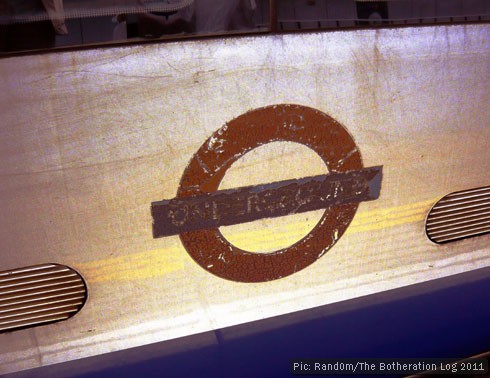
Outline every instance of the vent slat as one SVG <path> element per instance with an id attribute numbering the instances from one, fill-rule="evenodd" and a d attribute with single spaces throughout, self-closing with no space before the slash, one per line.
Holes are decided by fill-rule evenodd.
<path id="1" fill-rule="evenodd" d="M 450 204 L 442 205 L 437 208 L 437 210 L 434 210 L 434 215 L 437 214 L 456 211 L 460 210 L 471 209 L 477 207 L 485 208 L 490 206 L 490 199 L 484 198 L 486 199 L 475 201 L 468 200 L 466 201 L 458 202 Z"/>
<path id="2" fill-rule="evenodd" d="M 470 232 L 468 232 L 456 235 L 450 235 L 443 237 L 439 238 L 439 243 L 443 243 L 451 241 L 458 240 L 470 237 L 479 236 L 486 234 L 490 232 L 490 228 L 486 228 L 479 231 L 475 230 L 473 230 Z"/>
<path id="3" fill-rule="evenodd" d="M 448 195 L 443 198 L 443 199 L 450 198 L 457 198 L 455 197 L 470 195 L 478 193 L 486 192 L 490 193 L 490 187 L 483 187 L 481 188 L 473 189 L 455 192 Z"/>
<path id="4" fill-rule="evenodd" d="M 452 233 L 461 232 L 466 232 L 473 229 L 477 229 L 484 228 L 488 226 L 490 226 L 490 220 L 485 220 L 487 221 L 483 221 L 468 225 L 464 226 L 453 226 L 442 229 L 441 229 L 431 232 L 431 236 L 435 237 L 441 235 Z"/>
<path id="5" fill-rule="evenodd" d="M 460 228 L 482 223 L 483 222 L 489 222 L 489 216 L 479 215 L 480 216 L 467 217 L 469 218 L 454 219 L 454 221 L 448 221 L 441 223 L 437 223 L 433 224 L 429 227 L 427 227 L 428 232 L 435 233 L 441 229 Z"/>
<path id="6" fill-rule="evenodd" d="M 28 290 L 6 294 L 0 292 L 0 303 L 4 303 L 2 302 L 17 299 L 27 299 L 34 296 L 41 295 L 52 294 L 60 292 L 83 289 L 85 292 L 85 285 L 81 282 L 78 281 L 71 285 L 62 286 L 58 287 L 54 286 L 54 287 L 49 286 L 45 288 L 38 289 L 32 290 Z"/>
<path id="7" fill-rule="evenodd" d="M 46 264 L 37 266 L 23 268 L 0 272 L 0 332 L 11 331 L 21 328 L 30 327 L 67 319 L 81 310 L 87 298 L 86 287 L 82 277 L 77 272 L 66 266 L 54 264 Z"/>
<path id="8" fill-rule="evenodd" d="M 42 289 L 58 286 L 69 286 L 69 284 L 78 283 L 80 283 L 80 279 L 76 278 L 75 279 L 69 280 L 54 281 L 45 283 L 40 283 L 32 286 L 11 288 L 1 289 L 0 290 L 2 294 L 7 294 L 24 292 L 22 291 L 26 290 L 44 290 Z"/>
<path id="9" fill-rule="evenodd" d="M 58 290 L 44 293 L 34 292 L 20 297 L 8 298 L 0 298 L 0 312 L 3 307 L 15 305 L 21 305 L 25 303 L 40 301 L 48 301 L 55 298 L 61 298 L 69 296 L 77 295 L 81 295 L 85 296 L 86 291 L 84 285 L 79 285 L 79 286 L 72 288 L 62 290 Z"/>
<path id="10" fill-rule="evenodd" d="M 486 207 L 479 207 L 467 210 L 465 210 L 454 212 L 449 212 L 444 214 L 438 215 L 434 215 L 430 213 L 429 214 L 430 222 L 450 220 L 455 218 L 458 217 L 466 217 L 478 215 L 483 214 L 487 212 L 490 212 L 490 206 Z"/>
<path id="11" fill-rule="evenodd" d="M 431 218 L 431 224 L 430 228 L 436 228 L 440 225 L 450 224 L 451 223 L 455 224 L 460 221 L 469 221 L 479 219 L 485 219 L 486 217 L 490 217 L 490 210 L 485 210 L 481 211 L 476 211 L 469 213 L 458 214 L 454 216 L 445 217 L 441 218 Z"/>
<path id="12" fill-rule="evenodd" d="M 22 272 L 15 274 L 7 274 L 0 277 L 0 286 L 4 283 L 13 281 L 29 279 L 30 278 L 40 277 L 65 273 L 67 272 L 71 272 L 69 269 L 50 268 L 52 269 L 45 269 L 36 271 L 32 271 Z"/>
<path id="13" fill-rule="evenodd" d="M 490 197 L 490 189 L 485 189 L 478 191 L 471 191 L 450 196 L 446 196 L 445 198 L 441 200 L 441 203 L 453 202 L 456 201 L 468 199 L 474 199 L 479 198 Z"/>
<path id="14" fill-rule="evenodd" d="M 454 232 L 449 232 L 445 234 L 441 234 L 436 237 L 441 240 L 458 239 L 465 237 L 469 235 L 476 235 L 483 234 L 489 232 L 490 232 L 490 226 L 485 227 L 477 228 L 462 231 Z"/>
<path id="15" fill-rule="evenodd" d="M 24 279 L 9 280 L 4 284 L 0 284 L 0 290 L 9 288 L 25 286 L 29 286 L 49 281 L 62 281 L 66 279 L 70 279 L 74 277 L 78 277 L 77 273 L 72 273 L 68 272 L 68 273 L 63 272 L 63 273 L 54 274 L 48 275 L 43 275 L 39 277 L 31 277 Z"/>
<path id="16" fill-rule="evenodd" d="M 490 187 L 483 187 L 449 194 L 436 203 L 427 216 L 426 225 L 426 232 L 429 239 L 436 243 L 444 243 L 465 238 L 482 235 L 490 232 Z"/>
<path id="17" fill-rule="evenodd" d="M 46 306 L 51 306 L 64 303 L 77 304 L 86 297 L 82 294 L 83 295 L 72 295 L 65 297 L 56 297 L 49 300 L 30 301 L 22 304 L 12 304 L 8 306 L 0 306 L 0 316 L 4 316 L 1 314 L 6 314 L 10 312 L 14 312 L 29 309 L 33 309 L 40 308 Z"/>
<path id="18" fill-rule="evenodd" d="M 0 272 L 0 277 L 9 276 L 11 276 L 19 274 L 37 271 L 42 271 L 50 269 L 59 269 L 57 265 L 52 264 L 48 264 L 44 265 L 21 268 L 5 271 Z M 60 266 L 64 268 L 65 270 L 65 266 Z"/>

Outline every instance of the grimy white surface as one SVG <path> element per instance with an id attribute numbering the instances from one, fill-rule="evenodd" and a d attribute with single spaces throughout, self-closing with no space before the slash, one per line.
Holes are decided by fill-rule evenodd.
<path id="1" fill-rule="evenodd" d="M 490 266 L 490 235 L 443 245 L 432 244 L 425 235 L 423 220 L 435 201 L 451 192 L 490 184 L 490 25 L 475 25 L 353 31 L 206 40 L 56 53 L 0 59 L 0 123 L 0 270 L 51 262 L 65 264 L 79 271 L 87 281 L 90 299 L 78 315 L 65 322 L 0 335 L 0 374 L 119 350 L 288 313 Z M 285 102 L 318 108 L 343 124 L 355 139 L 366 166 L 384 165 L 384 176 L 379 200 L 362 203 L 346 234 L 316 263 L 289 277 L 266 283 L 246 284 L 219 279 L 201 268 L 189 257 L 176 236 L 153 240 L 150 202 L 174 197 L 186 165 L 199 146 L 220 126 L 251 109 Z M 276 142 L 253 151 L 233 165 L 220 187 L 227 188 L 324 173 L 326 169 L 316 155 L 303 146 Z M 307 233 L 321 216 L 319 211 L 223 228 L 223 234 L 238 247 L 265 252 L 289 245 Z"/>

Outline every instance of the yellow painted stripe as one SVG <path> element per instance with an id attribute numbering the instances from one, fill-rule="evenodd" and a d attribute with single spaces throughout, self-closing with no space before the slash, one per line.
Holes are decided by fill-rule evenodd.
<path id="1" fill-rule="evenodd" d="M 184 269 L 185 254 L 176 246 L 169 248 L 165 248 L 143 252 L 133 253 L 127 255 L 77 264 L 77 268 L 89 284 L 98 282 L 115 281 L 130 281 L 166 275 L 172 272 Z"/>
<path id="2" fill-rule="evenodd" d="M 133 253 L 122 256 L 83 263 L 76 265 L 89 283 L 112 281 L 129 281 L 162 276 L 184 269 L 184 263 L 188 258 L 182 246 L 179 244 L 174 246 L 150 251 Z M 348 229 L 346 234 L 374 231 L 416 222 L 424 221 L 427 213 L 437 199 L 382 209 L 358 212 Z M 242 231 L 233 236 L 235 241 L 247 240 L 250 246 L 266 243 L 271 250 L 281 248 L 286 237 L 290 238 L 291 234 L 299 235 L 298 239 L 307 234 L 313 225 L 303 221 L 294 221 L 278 229 L 271 230 L 266 228 Z"/>
<path id="3" fill-rule="evenodd" d="M 426 201 L 395 207 L 370 211 L 361 213 L 355 217 L 346 233 L 367 232 L 401 225 L 415 222 L 424 221 L 427 214 L 433 204 L 437 202 L 437 199 L 435 199 Z"/>
<path id="4" fill-rule="evenodd" d="M 347 230 L 346 235 L 351 233 L 366 232 L 412 223 L 425 220 L 426 215 L 430 208 L 438 199 L 436 199 L 410 204 L 387 208 L 366 211 L 362 212 L 358 211 L 352 222 Z M 298 220 L 276 227 L 272 230 L 266 227 L 262 228 L 257 227 L 253 229 L 248 228 L 234 233 L 229 233 L 230 241 L 235 243 L 241 247 L 248 250 L 260 250 L 262 246 L 267 245 L 268 250 L 272 250 L 283 248 L 287 240 L 291 244 L 300 239 L 305 235 L 314 227 L 315 223 L 302 220 Z"/>

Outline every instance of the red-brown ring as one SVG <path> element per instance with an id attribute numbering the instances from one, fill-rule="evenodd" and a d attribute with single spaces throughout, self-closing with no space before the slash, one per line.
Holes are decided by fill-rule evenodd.
<path id="1" fill-rule="evenodd" d="M 248 112 L 234 119 L 215 132 L 200 148 L 192 158 L 182 177 L 176 198 L 198 195 L 216 191 L 228 168 L 246 153 L 259 146 L 276 141 L 286 141 L 300 143 L 314 150 L 322 159 L 330 172 L 346 172 L 363 168 L 361 155 L 353 139 L 343 126 L 329 116 L 315 109 L 298 105 L 283 104 L 259 108 Z M 269 253 L 258 253 L 241 250 L 227 241 L 220 232 L 218 228 L 180 233 L 181 241 L 190 255 L 202 268 L 224 279 L 241 282 L 263 282 L 277 279 L 290 275 L 303 269 L 319 259 L 343 234 L 355 215 L 358 204 L 345 204 L 326 209 L 321 219 L 308 235 L 289 247 Z"/>

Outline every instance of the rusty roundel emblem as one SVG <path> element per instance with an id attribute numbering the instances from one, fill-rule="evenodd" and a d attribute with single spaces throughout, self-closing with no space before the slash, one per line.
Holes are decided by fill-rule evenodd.
<path id="1" fill-rule="evenodd" d="M 312 264 L 328 251 L 344 233 L 355 215 L 359 202 L 377 198 L 382 170 L 378 167 L 365 171 L 359 150 L 351 136 L 342 125 L 329 116 L 313 108 L 297 105 L 276 105 L 252 110 L 230 121 L 214 133 L 193 156 L 183 174 L 175 199 L 152 203 L 153 227 L 154 238 L 178 233 L 187 252 L 202 268 L 219 277 L 240 282 L 264 282 L 288 276 Z M 276 141 L 285 141 L 299 143 L 310 148 L 320 156 L 328 169 L 328 175 L 295 180 L 289 180 L 271 185 L 218 191 L 220 183 L 231 165 L 246 153 L 257 147 Z M 278 216 L 325 207 L 325 212 L 310 233 L 291 246 L 269 253 L 261 253 L 245 251 L 228 242 L 218 229 L 219 225 L 234 224 L 261 218 Z M 375 186 L 373 180 L 379 182 Z"/>

